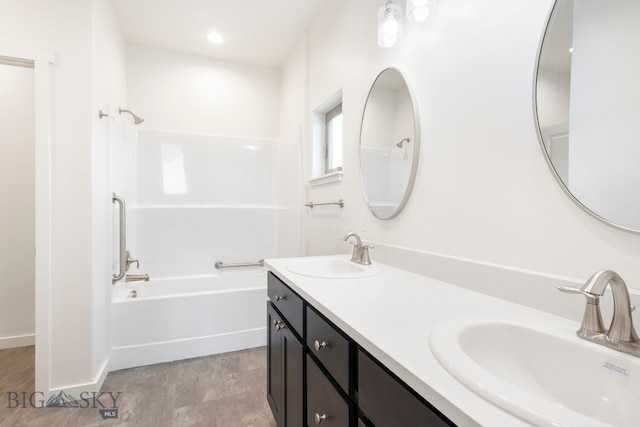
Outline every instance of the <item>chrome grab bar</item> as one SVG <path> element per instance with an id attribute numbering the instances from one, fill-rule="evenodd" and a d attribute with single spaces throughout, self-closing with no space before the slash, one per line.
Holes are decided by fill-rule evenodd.
<path id="1" fill-rule="evenodd" d="M 128 270 L 131 264 L 135 263 L 137 268 L 139 268 L 139 260 L 135 259 L 130 256 L 130 252 L 126 248 L 126 204 L 123 198 L 113 193 L 112 196 L 112 203 L 119 203 L 119 273 L 112 276 L 112 285 L 123 278 Z"/>
<path id="2" fill-rule="evenodd" d="M 318 203 L 310 202 L 306 204 L 305 203 L 305 207 L 310 207 L 312 210 L 314 206 L 332 205 L 336 205 L 342 208 L 344 207 L 344 203 L 343 199 L 340 199 L 336 202 Z"/>
<path id="3" fill-rule="evenodd" d="M 127 282 L 150 281 L 150 278 L 148 274 L 142 274 L 140 275 L 126 275 L 125 280 Z"/>
<path id="4" fill-rule="evenodd" d="M 119 273 L 112 276 L 112 284 L 114 284 L 125 276 L 128 269 L 128 265 L 129 253 L 126 249 L 126 212 L 125 214 L 126 205 L 124 199 L 113 193 L 112 196 L 112 203 L 119 203 Z"/>
<path id="5" fill-rule="evenodd" d="M 256 262 L 242 263 L 226 263 L 226 264 L 218 260 L 215 264 L 215 268 L 218 269 L 229 268 L 252 267 L 260 267 L 264 266 L 264 258 Z"/>

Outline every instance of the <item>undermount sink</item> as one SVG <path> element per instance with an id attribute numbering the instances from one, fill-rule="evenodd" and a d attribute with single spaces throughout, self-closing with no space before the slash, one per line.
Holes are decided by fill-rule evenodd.
<path id="1" fill-rule="evenodd" d="M 640 426 L 640 359 L 580 339 L 566 327 L 556 327 L 550 322 L 532 325 L 515 322 L 470 317 L 445 321 L 433 329 L 429 339 L 430 348 L 435 357 L 452 376 L 474 392 L 495 405 L 535 425 L 550 426 Z"/>
<path id="2" fill-rule="evenodd" d="M 380 273 L 381 268 L 375 264 L 371 265 L 362 265 L 346 260 L 331 258 L 311 258 L 293 262 L 287 265 L 287 269 L 291 272 L 305 276 L 312 277 L 330 279 L 351 279 L 369 277 Z"/>

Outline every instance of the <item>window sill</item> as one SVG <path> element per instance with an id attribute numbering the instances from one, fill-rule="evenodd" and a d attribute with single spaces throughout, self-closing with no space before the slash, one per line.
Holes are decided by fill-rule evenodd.
<path id="1" fill-rule="evenodd" d="M 310 187 L 316 187 L 342 181 L 342 177 L 343 173 L 342 171 L 333 172 L 328 174 L 313 178 L 309 180 Z"/>

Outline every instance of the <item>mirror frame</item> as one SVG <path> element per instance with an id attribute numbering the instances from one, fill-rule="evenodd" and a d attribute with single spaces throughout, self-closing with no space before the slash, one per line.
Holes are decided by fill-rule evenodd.
<path id="1" fill-rule="evenodd" d="M 420 154 L 421 139 L 419 113 L 416 98 L 412 88 L 405 74 L 396 67 L 391 66 L 385 68 L 378 73 L 371 84 L 364 103 L 361 118 L 358 149 L 360 182 L 364 198 L 368 208 L 375 218 L 382 220 L 389 220 L 398 216 L 404 209 L 411 195 L 414 185 L 417 173 Z M 372 207 L 366 192 L 362 172 L 362 133 L 368 101 L 377 81 L 386 71 L 395 71 L 403 80 L 409 96 L 413 113 L 414 133 L 414 150 L 412 158 L 412 163 L 408 181 L 404 191 L 403 197 L 393 214 L 387 217 L 382 217 L 376 213 Z"/>
<path id="2" fill-rule="evenodd" d="M 546 17 L 544 29 L 539 42 L 534 65 L 533 82 L 533 97 L 532 95 L 534 125 L 540 148 L 544 158 L 556 181 L 565 193 L 575 204 L 592 217 L 603 223 L 617 229 L 637 234 L 640 234 L 640 230 L 627 227 L 617 224 L 601 216 L 582 203 L 570 190 L 561 178 L 552 162 L 545 146 L 540 127 L 538 111 L 537 91 L 538 83 L 538 74 L 543 45 L 548 34 L 550 21 L 558 3 L 558 0 L 554 0 L 551 8 Z"/>

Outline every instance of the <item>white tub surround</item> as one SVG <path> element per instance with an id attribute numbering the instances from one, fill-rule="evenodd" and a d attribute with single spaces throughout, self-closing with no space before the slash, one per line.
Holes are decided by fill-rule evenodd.
<path id="1" fill-rule="evenodd" d="M 127 242 L 132 256 L 140 261 L 140 271 L 131 270 L 131 274 L 148 273 L 152 279 L 218 273 L 213 266 L 218 260 L 227 263 L 252 262 L 276 255 L 277 229 L 283 210 L 274 205 L 273 161 L 273 140 L 242 138 L 140 129 L 136 131 L 126 163 L 130 165 L 128 187 L 119 192 L 127 198 Z"/>
<path id="2" fill-rule="evenodd" d="M 109 368 L 115 370 L 233 351 L 266 345 L 265 323 L 266 313 L 266 276 L 263 268 L 256 272 L 244 272 L 228 275 L 207 275 L 162 279 L 119 285 L 114 293 L 112 308 L 112 355 Z M 137 294 L 135 298 L 130 296 L 133 290 Z"/>
<path id="3" fill-rule="evenodd" d="M 265 260 L 268 268 L 344 332 L 455 423 L 461 426 L 491 425 L 500 426 L 524 426 L 530 424 L 494 406 L 454 379 L 435 358 L 429 346 L 430 331 L 445 320 L 471 316 L 488 317 L 495 319 L 515 319 L 524 324 L 535 326 L 540 323 L 553 324 L 571 337 L 579 327 L 579 323 L 427 277 L 376 262 L 383 269 L 379 275 L 358 279 L 321 279 L 299 275 L 288 271 L 287 265 L 301 258 Z M 584 301 L 576 298 L 572 303 L 584 308 Z M 348 254 L 326 258 L 350 259 Z"/>
<path id="4" fill-rule="evenodd" d="M 150 282 L 118 282 L 112 288 L 112 370 L 220 353 L 265 345 L 266 291 L 265 271 L 264 267 L 216 269 L 215 263 L 252 263 L 277 254 L 277 226 L 282 209 L 274 205 L 273 164 L 273 139 L 241 138 L 139 129 L 132 138 L 127 160 L 129 178 L 122 194 L 127 198 L 127 244 L 132 256 L 139 261 L 139 267 L 132 264 L 129 275 L 149 274 Z M 136 292 L 136 298 L 129 298 L 131 290 Z"/>

